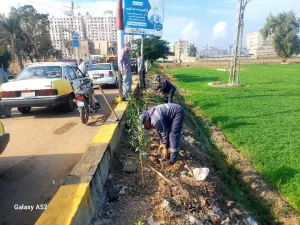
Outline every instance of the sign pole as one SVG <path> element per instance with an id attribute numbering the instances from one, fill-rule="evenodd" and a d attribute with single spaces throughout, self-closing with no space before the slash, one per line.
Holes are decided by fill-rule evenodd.
<path id="1" fill-rule="evenodd" d="M 118 58 L 118 65 L 120 60 L 119 58 L 120 54 L 123 49 L 124 45 L 124 32 L 123 13 L 123 2 L 122 0 L 118 0 L 117 3 L 117 11 L 116 15 L 117 19 L 117 40 Z M 122 83 L 122 77 L 121 72 L 122 71 L 118 70 L 118 74 L 119 92 L 119 99 L 121 103 L 122 101 L 123 94 Z"/>
<path id="2" fill-rule="evenodd" d="M 142 35 L 141 38 L 141 64 L 140 79 L 140 86 L 141 88 L 145 88 L 144 85 L 145 81 L 143 80 L 145 79 L 144 74 L 144 35 Z"/>

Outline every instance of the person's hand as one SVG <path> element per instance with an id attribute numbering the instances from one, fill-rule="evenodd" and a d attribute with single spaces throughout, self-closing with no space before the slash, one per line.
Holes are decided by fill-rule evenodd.
<path id="1" fill-rule="evenodd" d="M 167 148 L 165 144 L 161 144 L 159 147 L 159 151 L 161 151 L 161 156 L 163 160 L 167 160 L 168 156 L 168 152 Z"/>

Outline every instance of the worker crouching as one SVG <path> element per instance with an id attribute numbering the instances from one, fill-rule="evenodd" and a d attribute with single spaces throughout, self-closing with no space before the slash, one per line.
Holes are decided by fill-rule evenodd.
<path id="1" fill-rule="evenodd" d="M 179 155 L 179 151 L 181 135 L 182 128 L 185 115 L 184 109 L 179 105 L 171 103 L 163 104 L 151 108 L 140 115 L 140 119 L 145 129 L 149 129 L 154 128 L 158 132 L 160 140 L 160 150 L 162 150 L 162 158 L 167 160 L 168 152 L 168 148 L 172 149 L 171 150 L 170 155 L 170 160 L 167 162 L 172 165 L 177 161 Z"/>
<path id="2" fill-rule="evenodd" d="M 159 84 L 155 90 L 156 91 L 160 89 L 164 96 L 165 103 L 173 103 L 173 98 L 176 91 L 176 87 L 169 81 L 163 78 L 162 77 L 161 75 L 157 74 L 155 77 L 155 79 Z"/>

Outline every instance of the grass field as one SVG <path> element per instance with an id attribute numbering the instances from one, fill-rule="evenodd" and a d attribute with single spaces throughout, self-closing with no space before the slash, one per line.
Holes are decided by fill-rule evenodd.
<path id="1" fill-rule="evenodd" d="M 220 127 L 223 132 L 231 142 L 237 148 L 252 161 L 257 170 L 275 187 L 279 190 L 286 199 L 295 207 L 298 212 L 300 211 L 300 65 L 248 65 L 243 67 L 244 70 L 240 73 L 240 81 L 247 86 L 241 87 L 222 88 L 210 87 L 206 83 L 215 81 L 228 82 L 228 72 L 221 72 L 214 69 L 202 68 L 174 69 L 167 71 L 175 77 L 177 86 L 185 90 L 187 93 L 186 99 L 198 106 L 200 106 L 204 114 Z"/>

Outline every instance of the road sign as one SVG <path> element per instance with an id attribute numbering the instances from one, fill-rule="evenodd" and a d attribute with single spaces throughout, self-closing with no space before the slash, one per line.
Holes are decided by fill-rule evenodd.
<path id="1" fill-rule="evenodd" d="M 163 30 L 164 8 L 164 0 L 124 0 L 124 28 L 125 34 L 138 35 L 146 35 L 163 36 Z"/>
<path id="2" fill-rule="evenodd" d="M 79 34 L 74 31 L 72 33 L 72 43 L 73 47 L 79 47 L 80 46 L 79 35 Z"/>

